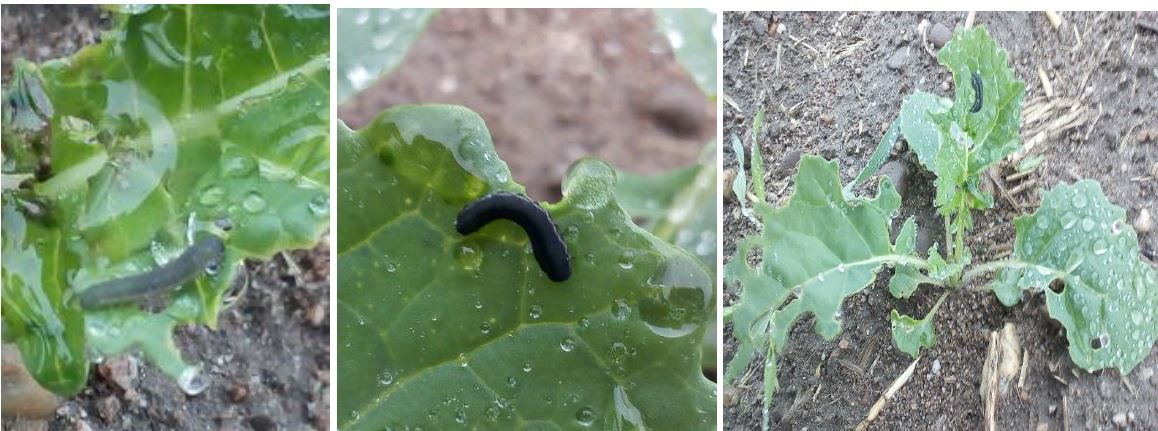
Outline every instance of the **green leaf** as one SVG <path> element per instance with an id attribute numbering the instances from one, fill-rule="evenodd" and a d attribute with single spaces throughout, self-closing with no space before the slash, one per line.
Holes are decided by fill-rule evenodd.
<path id="1" fill-rule="evenodd" d="M 915 292 L 923 277 L 917 269 L 906 266 L 899 266 L 889 281 L 889 290 L 891 295 L 897 298 L 907 298 Z M 903 225 L 895 241 L 894 252 L 901 255 L 915 255 L 916 237 L 916 231 L 917 225 L 914 217 L 910 216 Z"/>
<path id="2" fill-rule="evenodd" d="M 410 46 L 418 37 L 437 11 L 433 9 L 344 9 L 338 9 L 336 21 L 337 37 L 341 42 L 337 48 L 337 100 L 339 104 L 351 98 L 396 68 L 403 60 Z"/>
<path id="3" fill-rule="evenodd" d="M 1139 258 L 1137 236 L 1128 221 L 1124 210 L 1108 201 L 1097 182 L 1085 179 L 1072 185 L 1060 185 L 1044 193 L 1041 207 L 1033 214 L 1015 218 L 1016 236 L 1011 267 L 1000 272 L 991 287 L 1006 306 L 1020 301 L 1020 290 L 1034 288 L 1043 291 L 1050 315 L 1066 328 L 1070 356 L 1074 363 L 1089 371 L 1113 367 L 1127 374 L 1147 356 L 1158 334 L 1155 316 L 1158 305 L 1158 277 L 1153 269 Z M 1054 292 L 1049 286 L 1054 279 L 1065 283 L 1061 292 Z"/>
<path id="4" fill-rule="evenodd" d="M 674 244 L 697 256 L 706 267 L 714 274 L 717 253 L 716 248 L 716 233 L 717 173 L 715 160 L 716 146 L 712 141 L 701 150 L 700 161 L 696 164 L 675 169 L 655 175 L 641 175 L 623 171 L 617 171 L 616 197 L 622 208 L 650 232 L 666 242 Z"/>
<path id="5" fill-rule="evenodd" d="M 1022 147 L 1019 139 L 1020 121 L 1025 83 L 1017 78 L 1009 65 L 1007 52 L 996 45 L 983 26 L 966 29 L 957 29 L 953 39 L 938 52 L 938 62 L 952 70 L 954 80 L 955 96 L 951 112 L 944 114 L 954 122 L 972 139 L 973 145 L 969 147 L 968 175 L 975 175 L 984 171 L 989 165 Z M 981 77 L 983 98 L 981 109 L 975 113 L 969 112 L 976 97 L 971 80 L 974 72 Z"/>
<path id="6" fill-rule="evenodd" d="M 921 348 L 931 348 L 935 343 L 935 335 L 931 316 L 918 320 L 906 315 L 900 315 L 894 308 L 890 315 L 890 321 L 894 345 L 900 350 L 914 358 L 918 356 Z"/>
<path id="7" fill-rule="evenodd" d="M 660 32 L 667 38 L 673 49 L 677 60 L 693 78 L 701 90 L 712 99 L 716 99 L 717 69 L 717 40 L 715 31 L 717 19 L 716 14 L 706 9 L 685 8 L 687 9 L 656 9 L 657 25 Z"/>
<path id="8" fill-rule="evenodd" d="M 339 170 L 338 271 L 341 275 L 338 291 L 338 424 L 344 430 L 407 428 L 449 429 L 465 423 L 493 429 L 568 428 L 713 429 L 715 422 L 715 385 L 702 376 L 700 350 L 704 325 L 714 309 L 713 283 L 708 271 L 692 256 L 632 224 L 615 199 L 615 173 L 606 163 L 586 158 L 572 165 L 563 184 L 563 201 L 543 205 L 558 226 L 572 257 L 573 276 L 563 283 L 550 282 L 534 260 L 525 231 L 511 222 L 497 221 L 466 237 L 454 230 L 456 215 L 468 203 L 495 191 L 523 192 L 497 154 L 481 117 L 465 108 L 435 105 L 393 107 L 357 133 L 340 125 L 337 165 Z"/>
<path id="9" fill-rule="evenodd" d="M 162 313 L 148 314 L 131 305 L 84 311 L 83 325 L 67 323 L 62 333 L 5 332 L 6 337 L 25 338 L 22 345 L 83 342 L 97 354 L 110 355 L 135 347 L 183 384 L 195 367 L 183 365 L 169 334 L 174 325 L 189 323 L 215 324 L 222 297 L 244 257 L 268 258 L 280 250 L 313 246 L 328 225 L 329 6 L 320 5 L 241 6 L 196 5 L 131 9 L 132 15 L 116 15 L 116 23 L 99 44 L 87 47 L 71 58 L 46 62 L 35 69 L 51 112 L 45 125 L 51 132 L 51 178 L 32 185 L 37 198 L 45 201 L 50 216 L 28 217 L 24 241 L 4 243 L 5 319 L 36 322 L 46 310 L 17 302 L 7 289 L 27 290 L 20 294 L 53 298 L 66 285 L 78 292 L 102 281 L 148 271 L 182 252 L 192 231 L 211 230 L 223 219 L 232 225 L 222 269 L 215 277 L 200 277 L 172 295 Z M 61 361 L 60 352 L 23 350 L 28 363 Z M 64 278 L 51 284 L 36 281 L 48 267 Z M 81 315 L 76 305 L 63 303 L 56 312 Z M 5 198 L 5 213 L 19 211 L 17 201 Z M 58 241 L 52 252 L 26 246 Z M 80 388 L 84 375 L 73 373 L 71 387 Z M 17 260 L 20 246 L 35 256 Z M 25 134 L 13 146 L 29 146 Z M 35 374 L 42 383 L 57 377 Z"/>
<path id="10" fill-rule="evenodd" d="M 726 369 L 725 380 L 731 383 L 743 372 L 757 350 L 769 349 L 765 368 L 774 374 L 776 356 L 782 352 L 793 323 L 807 312 L 815 316 L 814 330 L 826 339 L 834 339 L 841 331 L 840 308 L 843 300 L 871 285 L 882 265 L 901 264 L 921 268 L 925 262 L 908 254 L 912 246 L 902 239 L 901 252 L 889 240 L 890 218 L 900 205 L 900 198 L 887 176 L 880 180 L 878 195 L 874 198 L 846 197 L 842 191 L 836 163 L 806 154 L 801 160 L 794 180 L 796 188 L 787 206 L 776 208 L 766 203 L 757 203 L 754 207 L 764 224 L 762 235 L 745 238 L 739 242 L 736 254 L 725 268 L 725 278 L 742 286 L 741 298 L 731 311 L 735 334 L 740 343 L 739 352 Z M 749 256 L 758 249 L 763 261 L 755 267 L 748 263 Z M 770 402 L 772 391 L 765 391 L 766 402 Z"/>
<path id="11" fill-rule="evenodd" d="M 737 137 L 731 134 L 731 145 L 737 161 L 736 175 L 731 185 L 734 194 L 741 207 L 741 212 L 745 217 L 754 218 L 754 214 L 748 205 L 747 198 L 747 176 L 744 169 L 745 152 L 741 140 Z M 753 162 L 753 169 L 755 169 L 755 162 Z"/>
<path id="12" fill-rule="evenodd" d="M 762 202 L 766 200 L 765 191 L 765 187 L 764 164 L 759 140 L 765 113 L 765 109 L 761 106 L 758 110 L 753 122 L 752 129 L 750 133 L 751 141 L 752 161 L 751 166 L 753 186 L 753 192 L 757 202 Z M 745 196 L 741 196 L 740 199 L 745 199 Z"/>
<path id="13" fill-rule="evenodd" d="M 946 113 L 950 108 L 953 101 L 926 92 L 918 91 L 907 97 L 903 103 L 901 113 L 898 119 L 900 130 L 904 135 L 909 147 L 917 156 L 920 163 L 930 170 L 935 172 L 937 167 L 936 159 L 941 149 L 942 137 L 940 130 L 933 121 L 933 115 Z"/>

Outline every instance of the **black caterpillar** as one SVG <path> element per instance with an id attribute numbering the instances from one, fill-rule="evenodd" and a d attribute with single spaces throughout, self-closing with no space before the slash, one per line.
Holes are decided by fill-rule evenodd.
<path id="1" fill-rule="evenodd" d="M 983 82 L 980 76 L 977 72 L 972 72 L 972 84 L 975 94 L 975 100 L 970 110 L 971 113 L 975 113 L 979 112 L 982 106 L 983 98 Z"/>
<path id="2" fill-rule="evenodd" d="M 79 293 L 78 297 L 80 306 L 85 309 L 98 308 L 131 301 L 167 289 L 178 287 L 194 278 L 203 271 L 215 269 L 220 263 L 224 252 L 224 244 L 221 238 L 211 234 L 203 236 L 174 260 L 145 273 L 99 283 Z"/>
<path id="3" fill-rule="evenodd" d="M 530 240 L 535 257 L 540 267 L 550 280 L 560 282 L 567 280 L 571 275 L 570 255 L 564 242 L 547 211 L 525 196 L 507 192 L 496 192 L 487 195 L 467 205 L 457 216 L 456 229 L 460 234 L 468 235 L 497 219 L 507 219 L 519 225 L 526 233 Z"/>

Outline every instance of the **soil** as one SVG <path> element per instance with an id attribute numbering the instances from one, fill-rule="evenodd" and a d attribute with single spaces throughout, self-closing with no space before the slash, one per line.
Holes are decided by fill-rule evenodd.
<path id="1" fill-rule="evenodd" d="M 175 331 L 175 341 L 189 363 L 201 363 L 209 385 L 203 393 L 188 397 L 173 380 L 135 355 L 106 359 L 105 364 L 120 371 L 108 374 L 124 381 L 105 377 L 96 364 L 91 368 L 89 386 L 80 394 L 64 402 L 50 422 L 4 419 L 3 430 L 168 430 L 172 429 L 225 430 L 327 429 L 329 420 L 329 238 L 312 249 L 284 253 L 265 263 L 247 262 L 240 280 L 248 280 L 247 288 L 219 316 L 218 329 L 187 325 Z M 20 56 L 35 62 L 69 55 L 83 46 L 99 40 L 101 31 L 111 23 L 107 14 L 93 6 L 3 6 L 3 76 L 6 83 L 11 73 L 11 62 Z"/>
<path id="2" fill-rule="evenodd" d="M 411 47 L 403 63 L 393 72 L 339 108 L 339 118 L 355 129 L 364 126 L 386 108 L 406 103 L 452 103 L 466 106 L 483 116 L 501 157 L 508 163 L 516 181 L 525 185 L 531 198 L 556 202 L 561 197 L 560 184 L 568 166 L 580 157 L 594 154 L 616 167 L 641 173 L 653 173 L 694 163 L 702 146 L 715 137 L 715 108 L 676 61 L 666 40 L 656 32 L 654 15 L 648 10 L 458 10 L 441 10 Z"/>
<path id="3" fill-rule="evenodd" d="M 967 13 L 796 13 L 726 12 L 724 20 L 724 134 L 746 138 L 758 106 L 769 111 L 759 141 L 765 158 L 767 200 L 783 204 L 792 192 L 791 175 L 800 152 L 838 159 L 843 182 L 851 180 L 866 162 L 906 96 L 917 89 L 951 96 L 951 74 L 923 49 L 918 26 L 924 19 L 951 29 L 965 25 Z M 1153 13 L 1063 13 L 1064 23 L 1056 31 L 1043 13 L 978 13 L 973 24 L 986 26 L 999 45 L 1009 52 L 1017 76 L 1027 83 L 1021 141 L 1028 142 L 1045 124 L 1062 119 L 1029 153 L 1044 155 L 1045 163 L 1025 179 L 1005 180 L 1013 168 L 1002 165 L 998 182 L 1007 190 L 1026 187 L 1009 197 L 1029 213 L 1038 206 L 1042 189 L 1088 177 L 1099 181 L 1111 201 L 1125 208 L 1132 222 L 1142 209 L 1158 212 L 1158 142 L 1144 131 L 1158 127 L 1158 32 L 1151 30 L 1158 19 Z M 999 401 L 999 429 L 1158 429 L 1158 347 L 1127 377 L 1113 370 L 1089 373 L 1076 367 L 1068 357 L 1063 327 L 1049 318 L 1041 295 L 1027 295 L 1020 304 L 1006 309 L 992 294 L 962 291 L 949 296 L 934 320 L 938 343 L 924 354 L 911 377 L 867 429 L 980 429 L 984 425 L 979 386 L 990 333 L 1012 322 L 1029 357 L 1024 388 Z M 911 299 L 895 300 L 887 292 L 887 276 L 844 303 L 844 332 L 831 342 L 813 333 L 811 316 L 795 325 L 779 368 L 780 388 L 775 395 L 772 416 L 777 429 L 852 429 L 864 419 L 873 403 L 913 360 L 890 344 L 888 310 L 922 316 L 936 299 L 934 289 L 923 289 Z M 1013 243 L 1013 220 L 1020 210 L 1006 198 L 998 197 L 995 209 L 975 214 L 976 226 L 968 240 L 977 262 L 995 260 Z M 762 372 L 753 364 L 725 401 L 725 429 L 760 429 L 763 391 Z M 759 231 L 741 216 L 735 199 L 724 199 L 724 260 L 731 260 L 738 239 Z M 931 174 L 910 174 L 900 217 L 928 210 L 932 200 Z M 1153 263 L 1158 231 L 1138 234 L 1143 256 Z M 725 329 L 725 363 L 734 356 L 737 344 L 729 324 Z M 1048 98 L 1038 75 L 1039 66 L 1049 78 L 1054 94 Z M 735 155 L 728 146 L 724 151 L 724 168 L 737 169 Z M 726 285 L 725 305 L 738 300 L 737 285 Z M 907 151 L 894 151 L 894 156 L 916 169 Z M 1047 108 L 1042 120 L 1031 119 L 1030 111 Z M 1073 127 L 1061 126 L 1075 105 Z M 931 239 L 944 243 L 938 231 Z"/>

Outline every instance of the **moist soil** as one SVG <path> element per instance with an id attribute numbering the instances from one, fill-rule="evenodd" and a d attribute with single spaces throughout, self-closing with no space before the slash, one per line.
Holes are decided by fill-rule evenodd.
<path id="1" fill-rule="evenodd" d="M 107 377 L 96 364 L 91 368 L 89 384 L 80 394 L 64 401 L 53 419 L 46 421 L 4 419 L 3 430 L 228 430 L 327 429 L 329 409 L 329 249 L 327 237 L 314 249 L 282 253 L 267 262 L 247 262 L 239 277 L 238 293 L 220 314 L 217 329 L 191 325 L 179 328 L 173 335 L 187 362 L 201 365 L 209 386 L 199 395 L 187 396 L 172 379 L 135 354 L 105 359 L 116 370 Z M 11 74 L 11 62 L 20 57 L 37 62 L 70 55 L 82 47 L 100 40 L 100 32 L 112 24 L 108 14 L 93 6 L 3 6 L 3 74 L 5 85 Z"/>
<path id="2" fill-rule="evenodd" d="M 758 106 L 768 110 L 759 141 L 765 159 L 767 200 L 784 205 L 793 191 L 791 179 L 801 152 L 838 160 L 843 182 L 849 182 L 862 168 L 907 95 L 919 89 L 952 98 L 952 74 L 922 47 L 921 20 L 953 29 L 964 26 L 967 13 L 793 13 L 739 12 L 724 14 L 724 138 L 743 137 L 745 147 Z M 984 25 L 1000 46 L 1008 51 L 1017 76 L 1027 83 L 1021 141 L 1025 143 L 1043 129 L 1045 134 L 1029 153 L 1046 157 L 1043 165 L 1024 179 L 1007 180 L 1013 169 L 1003 164 L 994 176 L 1007 193 L 998 194 L 995 208 L 975 214 L 976 225 L 967 240 L 977 262 L 991 261 L 1007 253 L 1013 241 L 1013 217 L 1037 208 L 1043 189 L 1084 178 L 1099 180 L 1110 201 L 1125 208 L 1132 223 L 1142 209 L 1158 212 L 1158 142 L 1145 131 L 1158 127 L 1158 34 L 1153 13 L 1063 13 L 1064 23 L 1056 30 L 1043 13 L 978 13 L 973 25 Z M 1017 306 L 1006 308 L 990 293 L 960 291 L 949 296 L 935 318 L 936 345 L 922 356 L 911 377 L 867 429 L 981 429 L 984 425 L 979 387 L 990 333 L 1012 322 L 1029 357 L 1024 385 L 998 402 L 999 429 L 1028 430 L 1097 429 L 1158 429 L 1158 346 L 1126 377 L 1113 370 L 1089 373 L 1075 366 L 1068 357 L 1064 328 L 1049 318 L 1040 294 L 1026 294 Z M 910 315 L 923 315 L 937 299 L 935 289 L 922 288 L 914 297 L 899 301 L 887 294 L 887 270 L 875 284 L 843 303 L 843 333 L 829 342 L 812 332 L 812 316 L 797 321 L 779 365 L 779 383 L 771 415 L 776 429 L 852 429 L 865 419 L 871 406 L 913 360 L 892 346 L 888 318 L 891 308 Z M 760 429 L 763 394 L 762 368 L 752 364 L 725 396 L 725 429 Z M 908 152 L 895 149 L 892 157 L 910 165 L 900 218 L 928 213 L 933 197 L 932 176 L 916 167 Z M 732 259 L 738 239 L 758 233 L 757 227 L 740 216 L 737 201 L 729 195 L 724 210 L 724 260 Z M 1143 257 L 1153 265 L 1158 232 L 1139 233 Z M 730 325 L 725 328 L 725 364 L 734 356 L 737 345 Z M 739 169 L 730 145 L 724 149 L 724 168 Z M 726 284 L 725 305 L 738 301 L 738 286 Z M 1046 96 L 1038 68 L 1049 78 L 1054 95 Z M 931 239 L 943 244 L 941 232 L 932 232 Z M 1031 111 L 1045 113 L 1031 120 Z"/>
<path id="3" fill-rule="evenodd" d="M 667 42 L 655 29 L 654 15 L 648 10 L 463 10 L 447 9 L 435 16 L 396 70 L 338 108 L 339 118 L 352 128 L 361 128 L 390 106 L 418 103 L 446 103 L 464 105 L 483 116 L 499 154 L 509 165 L 516 181 L 524 184 L 530 197 L 554 202 L 561 198 L 560 185 L 567 168 L 580 157 L 592 155 L 607 161 L 617 168 L 642 173 L 653 173 L 694 163 L 701 148 L 715 137 L 715 108 L 676 61 Z"/>

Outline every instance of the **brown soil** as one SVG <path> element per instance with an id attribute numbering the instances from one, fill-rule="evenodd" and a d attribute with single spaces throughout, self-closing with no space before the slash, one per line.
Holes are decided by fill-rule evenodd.
<path id="1" fill-rule="evenodd" d="M 645 10 L 450 10 L 439 12 L 411 48 L 403 63 L 391 74 L 339 108 L 339 117 L 354 129 L 363 126 L 388 107 L 411 103 L 449 103 L 467 106 L 484 117 L 500 156 L 509 164 L 516 181 L 526 185 L 529 195 L 537 199 L 556 201 L 561 197 L 560 182 L 568 166 L 582 156 L 595 155 L 620 168 L 648 174 L 693 163 L 701 147 L 715 136 L 715 110 L 675 60 L 667 42 L 656 32 L 653 14 Z"/>
<path id="2" fill-rule="evenodd" d="M 767 167 L 767 200 L 783 203 L 793 191 L 790 179 L 796 165 L 780 163 L 798 151 L 839 160 L 843 181 L 849 181 L 865 163 L 887 125 L 894 119 L 905 96 L 918 89 L 950 96 L 951 74 L 922 49 L 918 24 L 924 19 L 952 28 L 964 25 L 966 13 L 738 13 L 725 13 L 724 92 L 738 107 L 724 103 L 725 135 L 745 136 L 759 105 L 769 110 L 760 141 Z M 1132 221 L 1144 207 L 1158 212 L 1158 141 L 1139 142 L 1139 130 L 1157 127 L 1158 33 L 1136 25 L 1138 19 L 1153 23 L 1156 16 L 1130 13 L 1064 13 L 1065 24 L 1056 31 L 1042 13 L 978 13 L 974 25 L 983 25 L 1010 55 L 1017 75 L 1027 83 L 1026 106 L 1060 105 L 1046 115 L 1046 123 L 1067 114 L 1072 101 L 1085 110 L 1083 123 L 1038 143 L 1032 153 L 1045 155 L 1046 163 L 1026 179 L 1002 183 L 1008 189 L 1033 179 L 1037 184 L 1011 197 L 1029 212 L 1038 206 L 1042 189 L 1088 177 L 1099 181 L 1111 201 L 1125 208 Z M 1122 377 L 1115 371 L 1088 373 L 1074 366 L 1068 357 L 1063 328 L 1049 318 L 1040 295 L 1028 295 L 1019 306 L 1004 308 L 991 293 L 951 294 L 936 317 L 937 344 L 923 356 L 913 375 L 868 429 L 978 429 L 983 426 L 979 387 L 989 332 L 1013 322 L 1029 357 L 1024 392 L 1001 399 L 998 422 L 1000 429 L 1158 429 L 1158 345 L 1130 375 Z M 930 308 L 936 295 L 927 288 L 908 300 L 894 300 L 887 292 L 885 277 L 843 304 L 844 332 L 830 343 L 811 331 L 811 317 L 795 325 L 779 370 L 780 388 L 774 397 L 773 418 L 777 429 L 851 429 L 861 422 L 874 402 L 912 361 L 892 346 L 888 323 L 889 309 L 918 316 Z M 978 262 L 991 260 L 1012 243 L 1015 206 L 999 196 L 996 208 L 976 215 L 977 224 L 968 242 Z M 736 388 L 735 404 L 725 407 L 725 429 L 760 429 L 763 381 L 755 364 Z M 757 233 L 757 228 L 743 219 L 734 201 L 724 206 L 724 260 L 731 260 L 737 239 Z M 931 174 L 910 175 L 901 216 L 927 210 L 932 198 Z M 1158 249 L 1158 232 L 1139 234 L 1143 255 Z M 885 65 L 899 47 L 912 48 L 898 70 Z M 725 363 L 733 357 L 736 347 L 730 326 L 725 329 Z M 1047 99 L 1037 73 L 1039 66 L 1048 74 L 1055 96 Z M 737 286 L 726 285 L 725 305 L 738 300 Z M 729 148 L 725 150 L 725 167 L 736 169 L 736 158 Z M 1023 124 L 1023 143 L 1035 134 L 1036 124 Z M 863 364 L 863 375 L 843 364 Z M 787 32 L 768 34 L 780 22 Z M 894 158 L 906 159 L 908 152 L 894 152 Z M 820 119 L 831 115 L 831 125 Z"/>
<path id="3" fill-rule="evenodd" d="M 329 254 L 328 239 L 313 249 L 283 254 L 264 264 L 249 262 L 240 276 L 249 281 L 247 290 L 219 316 L 219 328 L 212 330 L 199 325 L 179 328 L 174 337 L 187 362 L 202 364 L 209 386 L 200 396 L 186 396 L 172 380 L 136 356 L 108 359 L 123 364 L 141 364 L 131 385 L 137 396 L 127 395 L 92 366 L 89 385 L 82 393 L 64 402 L 53 419 L 46 422 L 4 419 L 3 430 L 167 430 L 176 429 L 221 430 L 325 429 L 328 425 L 329 361 Z M 22 57 L 37 62 L 69 55 L 83 46 L 99 40 L 99 32 L 111 23 L 107 14 L 92 6 L 3 6 L 3 76 L 6 84 L 13 60 Z"/>

